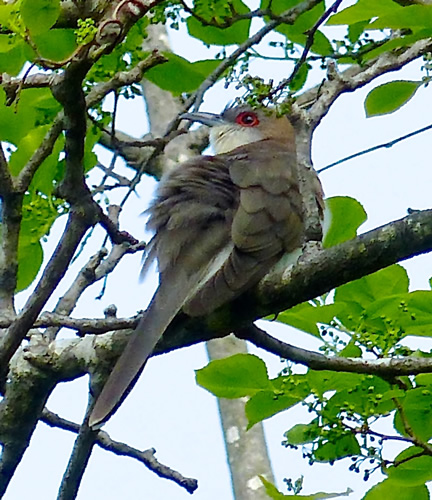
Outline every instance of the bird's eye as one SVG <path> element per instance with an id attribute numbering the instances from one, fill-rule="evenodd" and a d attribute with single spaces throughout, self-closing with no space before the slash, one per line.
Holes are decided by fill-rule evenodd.
<path id="1" fill-rule="evenodd" d="M 258 117 L 255 113 L 246 111 L 238 114 L 236 118 L 236 123 L 242 126 L 248 127 L 252 127 L 256 126 L 260 123 Z"/>

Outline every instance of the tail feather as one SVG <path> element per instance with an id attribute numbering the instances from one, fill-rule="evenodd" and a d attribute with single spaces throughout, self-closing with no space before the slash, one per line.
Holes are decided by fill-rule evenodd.
<path id="1" fill-rule="evenodd" d="M 136 382 L 153 350 L 166 329 L 189 296 L 190 284 L 178 279 L 171 282 L 167 280 L 165 286 L 161 285 L 147 310 L 145 315 L 140 321 L 111 373 L 100 394 L 90 415 L 89 426 L 97 426 L 103 423 L 117 410 Z"/>

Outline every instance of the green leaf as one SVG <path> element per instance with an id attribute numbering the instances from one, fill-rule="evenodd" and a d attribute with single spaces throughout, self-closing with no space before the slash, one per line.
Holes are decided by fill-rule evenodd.
<path id="1" fill-rule="evenodd" d="M 325 6 L 323 1 L 297 18 L 293 25 L 285 24 L 280 24 L 275 30 L 284 35 L 292 42 L 304 46 L 307 39 L 307 33 L 316 23 L 325 10 Z M 321 31 L 317 31 L 314 36 L 313 44 L 310 51 L 324 56 L 333 53 L 333 49 L 331 43 Z M 298 4 L 300 0 L 273 0 L 271 3 L 271 9 L 274 14 L 279 15 Z M 261 1 L 261 8 L 266 9 L 269 5 L 268 0 Z M 265 18 L 267 22 L 269 18 Z"/>
<path id="2" fill-rule="evenodd" d="M 336 289 L 334 302 L 352 302 L 357 303 L 364 308 L 368 306 L 377 300 L 392 295 L 400 294 L 408 292 L 409 280 L 406 270 L 401 266 L 396 264 L 388 267 L 377 272 L 341 286 Z"/>
<path id="3" fill-rule="evenodd" d="M 297 305 L 290 309 L 279 314 L 277 318 L 278 321 L 292 326 L 306 332 L 314 335 L 320 338 L 320 332 L 317 324 L 320 323 L 328 326 L 332 320 L 345 308 L 345 304 L 332 304 L 320 306 L 315 306 L 308 302 Z"/>
<path id="4" fill-rule="evenodd" d="M 257 423 L 262 421 L 290 408 L 303 400 L 303 397 L 294 395 L 286 394 L 279 395 L 273 390 L 268 390 L 264 391 L 260 391 L 250 398 L 245 407 L 247 419 L 248 419 L 248 430 Z"/>
<path id="5" fill-rule="evenodd" d="M 101 131 L 98 127 L 94 126 L 88 128 L 85 141 L 84 156 L 84 170 L 87 174 L 98 162 L 97 154 L 96 156 L 93 150 L 100 138 L 101 134 Z"/>
<path id="6" fill-rule="evenodd" d="M 297 18 L 296 22 L 292 25 L 284 24 L 279 25 L 276 30 L 285 36 L 289 40 L 295 44 L 299 44 L 304 47 L 308 38 L 307 33 L 313 27 L 325 10 L 324 2 L 317 5 Z M 333 53 L 332 45 L 324 33 L 319 30 L 315 32 L 313 42 L 310 51 L 323 56 L 327 56 Z"/>
<path id="7" fill-rule="evenodd" d="M 362 61 L 367 61 L 376 57 L 382 53 L 397 49 L 401 47 L 406 47 L 410 45 L 419 40 L 431 37 L 432 35 L 432 31 L 431 27 L 416 31 L 413 35 L 409 33 L 393 39 L 390 39 L 378 47 L 374 49 L 369 51 L 362 56 Z"/>
<path id="8" fill-rule="evenodd" d="M 43 252 L 41 244 L 39 241 L 35 241 L 31 242 L 24 238 L 23 239 L 20 234 L 18 249 L 18 265 L 17 284 L 16 291 L 18 292 L 27 288 L 35 279 L 43 262 Z"/>
<path id="9" fill-rule="evenodd" d="M 314 454 L 317 460 L 321 462 L 331 462 L 349 456 L 360 455 L 360 447 L 355 437 L 351 434 L 347 434 L 337 439 L 337 442 L 328 442 L 322 445 L 318 446 Z"/>
<path id="10" fill-rule="evenodd" d="M 256 392 L 247 403 L 245 408 L 248 421 L 248 429 L 257 423 L 291 407 L 300 402 L 309 394 L 310 390 L 307 377 L 303 375 L 291 375 L 287 377 L 282 376 L 272 380 L 270 389 Z"/>
<path id="11" fill-rule="evenodd" d="M 210 362 L 206 367 L 196 371 L 196 383 L 218 397 L 231 398 L 237 398 L 255 394 L 259 390 L 273 388 L 268 378 L 266 366 L 264 362 L 259 358 L 253 355 L 247 354 L 237 354 L 227 358 Z"/>
<path id="12" fill-rule="evenodd" d="M 23 211 L 23 216 L 19 238 L 18 261 L 18 273 L 17 292 L 25 289 L 33 282 L 39 271 L 43 261 L 43 252 L 40 240 L 43 236 L 48 235 L 54 221 L 61 215 L 62 211 L 48 197 L 35 193 L 29 193 L 24 196 Z"/>
<path id="13" fill-rule="evenodd" d="M 402 403 L 404 412 L 404 416 L 415 435 L 426 442 L 432 437 L 432 387 L 427 388 L 416 388 L 408 391 Z M 402 435 L 406 435 L 404 427 L 402 423 L 401 417 L 399 412 L 396 413 L 394 426 Z"/>
<path id="14" fill-rule="evenodd" d="M 23 36 L 25 33 L 25 29 L 23 25 L 22 20 L 20 15 L 19 2 L 15 2 L 7 5 L 0 5 L 0 25 L 4 28 L 10 29 L 10 30 Z"/>
<path id="15" fill-rule="evenodd" d="M 354 341 L 350 341 L 344 349 L 343 349 L 339 352 L 339 356 L 344 357 L 354 358 L 358 358 L 362 356 L 362 352 L 361 348 L 356 345 Z"/>
<path id="16" fill-rule="evenodd" d="M 36 111 L 33 106 L 23 106 L 21 101 L 17 109 L 13 106 L 5 106 L 4 104 L 6 97 L 4 90 L 0 87 L 0 140 L 8 142 L 18 146 L 20 140 L 33 128 L 36 117 Z M 25 92 L 23 92 L 22 99 L 25 93 Z"/>
<path id="17" fill-rule="evenodd" d="M 423 373 L 416 375 L 415 379 L 417 387 L 418 386 L 423 386 L 432 385 L 432 373 Z"/>
<path id="18" fill-rule="evenodd" d="M 60 135 L 55 144 L 52 152 L 42 163 L 35 174 L 30 185 L 29 191 L 33 192 L 38 191 L 47 195 L 51 195 L 55 186 L 54 181 L 57 177 L 59 160 L 60 153 L 63 151 L 64 145 L 64 137 Z"/>
<path id="19" fill-rule="evenodd" d="M 204 25 L 194 17 L 190 16 L 186 21 L 189 34 L 209 45 L 217 45 L 224 46 L 236 44 L 237 45 L 241 44 L 248 39 L 251 22 L 250 19 L 241 20 L 226 28 L 220 28 L 212 26 L 208 26 Z M 240 0 L 235 0 L 229 3 L 237 14 L 244 14 L 250 12 L 250 9 Z M 197 13 L 210 22 L 215 17 L 219 22 L 223 22 L 223 12 L 203 12 L 197 9 Z M 230 17 L 230 12 L 225 10 L 225 16 Z M 217 1 L 212 6 L 218 6 Z"/>
<path id="20" fill-rule="evenodd" d="M 368 20 L 365 20 L 352 24 L 348 26 L 348 38 L 352 44 L 358 41 L 361 36 L 364 32 L 366 27 L 368 26 L 369 22 Z"/>
<path id="21" fill-rule="evenodd" d="M 286 495 L 285 495 L 280 492 L 279 491 L 274 484 L 268 481 L 263 477 L 265 476 L 259 476 L 264 486 L 266 493 L 271 499 L 276 500 L 280 500 L 286 498 Z"/>
<path id="22" fill-rule="evenodd" d="M 20 235 L 23 241 L 23 244 L 27 245 L 38 242 L 43 237 L 49 234 L 51 227 L 54 222 L 64 211 L 64 205 L 56 205 L 53 200 L 44 195 L 37 193 L 27 193 L 25 197 L 23 205 L 23 217 Z"/>
<path id="23" fill-rule="evenodd" d="M 405 10 L 405 8 L 400 7 L 391 0 L 381 0 L 378 2 L 375 0 L 358 0 L 355 4 L 331 16 L 326 23 L 328 25 L 350 25 L 355 24 L 361 21 L 369 21 L 370 19 L 391 13 L 397 9 L 401 10 Z"/>
<path id="24" fill-rule="evenodd" d="M 325 235 L 323 245 L 326 248 L 333 246 L 353 238 L 357 235 L 357 230 L 367 219 L 367 215 L 362 205 L 356 200 L 350 197 L 336 196 L 326 200 L 326 224 L 328 223 L 328 228 L 324 230 Z"/>
<path id="25" fill-rule="evenodd" d="M 283 25 L 280 27 L 284 30 L 284 34 L 287 33 L 300 35 L 304 35 L 307 31 L 313 27 L 321 16 L 325 11 L 325 2 L 321 1 L 320 3 L 315 6 L 311 9 L 305 12 L 298 17 L 293 25 Z M 282 12 L 286 10 L 290 7 L 284 0 L 279 0 L 276 4 L 272 2 L 272 10 Z M 279 3 L 279 7 L 276 5 Z"/>
<path id="26" fill-rule="evenodd" d="M 249 38 L 248 37 L 250 26 L 250 20 L 242 20 L 227 28 L 220 28 L 212 26 L 204 26 L 195 18 L 191 16 L 186 20 L 189 35 L 200 40 L 208 45 L 228 46 L 229 45 L 239 45 Z"/>
<path id="27" fill-rule="evenodd" d="M 370 26 L 371 29 L 383 29 L 387 28 L 396 29 L 409 29 L 413 31 L 417 29 L 421 29 L 432 24 L 432 5 L 412 5 L 401 8 L 397 8 L 378 17 Z"/>
<path id="28" fill-rule="evenodd" d="M 324 33 L 318 30 L 315 34 L 313 42 L 310 50 L 315 53 L 324 56 L 329 56 L 334 52 L 331 44 L 327 37 L 324 34 Z"/>
<path id="29" fill-rule="evenodd" d="M 387 320 L 391 320 L 393 326 L 402 329 L 405 335 L 432 336 L 432 311 L 431 307 L 432 299 L 432 291 L 417 290 L 413 292 L 391 296 L 377 300 L 365 308 L 364 312 L 368 319 L 373 320 L 381 318 Z"/>
<path id="30" fill-rule="evenodd" d="M 353 373 L 339 373 L 325 370 L 321 371 L 317 371 L 309 370 L 306 376 L 310 387 L 311 391 L 315 392 L 322 397 L 324 393 L 331 390 L 340 391 L 347 389 L 350 389 L 359 385 L 363 382 L 366 376 Z"/>
<path id="31" fill-rule="evenodd" d="M 21 170 L 39 146 L 48 130 L 50 126 L 48 126 L 34 128 L 23 138 L 20 140 L 18 149 L 11 154 L 9 163 L 11 172 L 14 176 L 18 175 Z"/>
<path id="32" fill-rule="evenodd" d="M 411 99 L 422 84 L 422 82 L 410 81 L 392 81 L 381 85 L 373 89 L 366 98 L 365 105 L 366 114 L 368 117 L 387 114 L 391 113 L 399 109 Z"/>
<path id="33" fill-rule="evenodd" d="M 163 53 L 168 58 L 168 62 L 150 69 L 145 73 L 144 77 L 158 86 L 162 89 L 170 91 L 175 95 L 179 95 L 184 92 L 190 92 L 197 89 L 204 80 L 221 62 L 217 60 L 203 60 L 192 63 L 181 57 L 175 54 L 169 53 Z"/>
<path id="34" fill-rule="evenodd" d="M 77 47 L 75 35 L 73 29 L 58 29 L 46 32 L 33 37 L 33 40 L 36 45 L 41 56 L 54 61 L 62 61 L 70 56 Z"/>
<path id="35" fill-rule="evenodd" d="M 289 444 L 294 445 L 300 445 L 314 441 L 319 435 L 319 431 L 315 422 L 310 423 L 312 424 L 297 424 L 287 431 L 286 431 L 284 435 Z"/>
<path id="36" fill-rule="evenodd" d="M 271 7 L 272 12 L 276 15 L 280 15 L 287 10 L 292 8 L 302 2 L 302 0 L 261 0 L 260 9 L 266 10 Z"/>
<path id="37" fill-rule="evenodd" d="M 394 410 L 394 404 L 391 398 L 384 397 L 390 391 L 390 387 L 388 383 L 377 377 L 373 376 L 364 376 L 361 382 L 348 388 L 342 390 L 338 390 L 329 400 L 327 407 L 327 411 L 335 416 L 339 414 L 341 408 L 346 408 L 351 411 L 367 416 L 374 414 L 384 414 Z"/>
<path id="38" fill-rule="evenodd" d="M 300 90 L 305 85 L 309 71 L 310 67 L 307 63 L 303 63 L 300 67 L 299 70 L 292 81 L 290 82 L 289 87 L 292 92 L 296 92 Z"/>
<path id="39" fill-rule="evenodd" d="M 25 50 L 25 43 L 16 35 L 0 35 L 0 74 L 5 72 L 12 76 L 18 75 L 27 60 L 24 50 Z M 10 43 L 8 43 L 8 37 Z"/>
<path id="40" fill-rule="evenodd" d="M 315 500 L 321 500 L 346 496 L 352 493 L 352 490 L 348 488 L 346 492 L 340 493 L 332 493 L 318 492 L 313 494 L 305 495 L 285 495 L 280 492 L 272 483 L 266 480 L 263 476 L 259 476 L 265 488 L 266 493 L 271 499 L 276 500 L 292 499 Z"/>
<path id="41" fill-rule="evenodd" d="M 429 493 L 427 487 L 424 485 L 412 487 L 403 487 L 400 483 L 387 478 L 386 480 L 372 487 L 363 498 L 363 500 L 382 500 L 386 498 L 390 499 L 405 500 L 429 500 Z"/>
<path id="42" fill-rule="evenodd" d="M 43 33 L 53 26 L 59 16 L 60 8 L 60 0 L 22 0 L 20 11 L 21 16 L 26 26 L 30 31 L 32 35 Z"/>
<path id="43" fill-rule="evenodd" d="M 386 472 L 391 480 L 401 484 L 404 486 L 413 486 L 422 485 L 427 482 L 432 480 L 432 456 L 424 455 L 425 451 L 420 448 L 413 446 L 402 451 L 394 460 L 396 463 L 400 463 L 400 465 L 389 467 Z M 424 454 L 421 456 L 417 455 Z"/>
<path id="44" fill-rule="evenodd" d="M 60 109 L 60 105 L 52 96 L 49 90 L 43 88 L 39 89 L 35 88 L 23 90 L 20 94 L 20 98 L 18 105 L 6 106 L 3 104 L 6 99 L 3 89 L 0 88 L 0 139 L 13 144 L 18 147 L 22 139 L 36 128 L 42 125 L 51 124 L 53 118 Z"/>

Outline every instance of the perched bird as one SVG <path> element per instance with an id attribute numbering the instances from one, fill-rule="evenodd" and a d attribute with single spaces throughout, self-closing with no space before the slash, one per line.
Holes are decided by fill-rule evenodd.
<path id="1" fill-rule="evenodd" d="M 221 115 L 200 112 L 182 115 L 183 119 L 197 121 L 210 126 L 210 141 L 216 154 L 212 156 L 199 156 L 179 165 L 162 178 L 149 211 L 150 216 L 147 227 L 156 233 L 148 245 L 144 269 L 156 258 L 160 275 L 160 284 L 147 310 L 106 382 L 90 416 L 89 425 L 93 426 L 102 423 L 117 409 L 137 379 L 156 344 L 180 309 L 190 316 L 205 315 L 238 296 L 258 282 L 283 255 L 300 248 L 303 244 L 304 222 L 301 196 L 299 191 L 294 127 L 286 117 L 278 117 L 270 110 L 255 110 L 245 105 L 226 109 Z M 316 202 L 321 215 L 323 210 L 323 195 L 320 182 L 316 176 Z"/>

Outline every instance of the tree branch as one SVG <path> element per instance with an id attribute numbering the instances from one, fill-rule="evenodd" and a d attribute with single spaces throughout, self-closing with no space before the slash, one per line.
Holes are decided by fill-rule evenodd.
<path id="1" fill-rule="evenodd" d="M 13 189 L 13 184 L 12 177 L 9 171 L 8 164 L 1 142 L 0 143 L 0 196 L 4 196 L 5 194 L 10 193 Z"/>
<path id="2" fill-rule="evenodd" d="M 315 252 L 300 261 L 292 269 L 287 269 L 282 262 L 249 293 L 204 318 L 190 318 L 183 314 L 179 314 L 156 347 L 155 354 L 161 354 L 211 339 L 226 336 L 232 331 L 241 330 L 257 319 L 281 311 L 330 291 L 336 287 L 404 259 L 432 250 L 432 210 L 414 213 L 398 221 L 388 224 L 335 247 Z M 54 370 L 63 380 L 78 376 L 102 363 L 108 363 L 121 353 L 131 331 L 123 330 L 113 334 L 106 334 L 95 337 L 90 336 L 51 348 L 44 356 L 27 353 L 26 358 L 43 370 Z M 374 364 L 367 360 L 366 365 L 374 368 L 365 368 L 359 360 L 332 361 L 346 364 L 349 371 L 374 369 L 378 374 L 391 375 L 394 366 L 406 373 L 432 372 L 432 360 L 415 358 L 415 362 L 411 358 L 405 366 L 401 360 L 382 360 Z M 314 362 L 318 363 L 311 367 L 318 370 L 319 363 L 327 363 L 327 359 L 315 354 Z M 290 346 L 289 356 L 296 356 L 300 363 L 302 354 L 310 356 L 302 350 L 294 352 Z M 279 356 L 280 344 L 273 348 Z"/>
<path id="3" fill-rule="evenodd" d="M 1 210 L 2 218 L 1 222 L 0 243 L 0 314 L 5 316 L 10 319 L 15 317 L 14 296 L 17 283 L 18 261 L 18 247 L 21 219 L 22 221 L 22 211 L 23 195 L 19 193 L 9 192 L 5 189 L 2 195 L 2 205 Z M 7 184 L 1 187 L 6 188 Z"/>
<path id="4" fill-rule="evenodd" d="M 77 213 L 73 210 L 69 215 L 68 222 L 65 231 L 60 240 L 54 253 L 48 263 L 34 291 L 27 301 L 21 312 L 9 328 L 5 336 L 0 343 L 0 373 L 2 381 L 6 375 L 8 363 L 15 352 L 18 348 L 32 326 L 42 309 L 64 275 L 77 248 L 82 238 L 89 227 L 97 221 L 87 219 L 91 216 L 91 212 Z"/>
<path id="5" fill-rule="evenodd" d="M 358 152 L 343 158 L 325 166 L 317 170 L 317 173 L 321 173 L 343 163 L 356 158 L 383 148 L 390 148 L 399 143 L 405 140 L 432 129 L 432 124 L 421 128 L 409 133 L 387 142 L 383 143 L 377 145 Z"/>
<path id="6" fill-rule="evenodd" d="M 333 103 L 341 94 L 353 91 L 364 86 L 383 74 L 393 71 L 397 71 L 410 62 L 430 51 L 432 47 L 432 43 L 431 39 L 424 39 L 416 42 L 412 45 L 398 52 L 387 52 L 383 53 L 363 66 L 353 66 L 340 74 L 332 66 L 328 77 L 322 84 L 304 93 L 296 102 L 293 106 L 293 111 L 297 116 L 301 117 L 314 129 L 320 122 L 327 113 Z M 302 113 L 300 108 L 309 102 L 314 102 L 309 108 L 307 113 Z"/>
<path id="7" fill-rule="evenodd" d="M 29 444 L 31 436 L 48 398 L 58 381 L 55 374 L 43 372 L 31 365 L 21 356 L 15 356 L 11 364 L 10 373 L 10 380 L 6 387 L 4 397 L 0 402 L 0 441 L 2 445 L 2 452 L 0 458 L 0 498 L 4 495 L 9 483 Z"/>
<path id="8" fill-rule="evenodd" d="M 72 500 L 76 499 L 81 482 L 89 461 L 93 448 L 96 443 L 98 431 L 90 429 L 87 424 L 89 411 L 93 405 L 93 396 L 90 391 L 89 396 L 89 401 L 84 422 L 79 426 L 77 436 L 64 474 L 60 486 L 57 500 Z"/>
<path id="9" fill-rule="evenodd" d="M 255 325 L 251 325 L 235 332 L 236 336 L 245 340 L 252 342 L 255 346 L 259 347 L 280 357 L 303 365 L 314 370 L 329 370 L 339 372 L 347 372 L 376 375 L 381 377 L 411 375 L 422 373 L 428 373 L 432 372 L 432 360 L 427 358 L 422 358 L 414 357 L 373 359 L 369 360 L 359 358 L 331 357 L 312 351 L 300 348 L 281 341 L 273 337 Z"/>
<path id="10" fill-rule="evenodd" d="M 280 92 L 292 82 L 303 64 L 304 64 L 307 58 L 309 52 L 314 42 L 314 38 L 317 31 L 325 22 L 332 13 L 336 13 L 339 7 L 343 0 L 336 0 L 320 17 L 311 29 L 308 30 L 306 42 L 302 53 L 300 59 L 298 59 L 290 76 L 279 83 L 276 88 L 272 90 L 268 97 L 270 99 L 276 95 Z"/>
<path id="11" fill-rule="evenodd" d="M 98 446 L 117 455 L 130 457 L 142 463 L 151 471 L 155 473 L 160 477 L 173 481 L 191 494 L 198 488 L 198 482 L 194 479 L 185 477 L 178 472 L 159 462 L 155 457 L 156 450 L 152 449 L 141 451 L 124 443 L 113 440 L 106 431 L 98 430 L 94 441 Z M 79 433 L 80 425 L 62 418 L 46 409 L 44 409 L 41 420 L 48 425 L 72 432 Z"/>
<path id="12" fill-rule="evenodd" d="M 252 290 L 233 302 L 222 307 L 205 318 L 188 318 L 181 314 L 168 329 L 156 351 L 159 354 L 207 340 L 211 338 L 224 336 L 237 329 L 245 327 L 255 320 L 284 310 L 328 292 L 341 285 L 413 256 L 432 251 L 432 209 L 416 212 L 404 218 L 375 229 L 356 238 L 331 248 L 313 252 L 302 259 L 292 268 L 286 268 L 282 261 Z"/>

